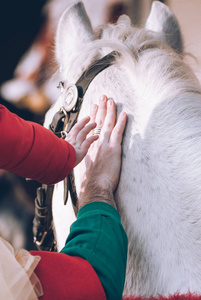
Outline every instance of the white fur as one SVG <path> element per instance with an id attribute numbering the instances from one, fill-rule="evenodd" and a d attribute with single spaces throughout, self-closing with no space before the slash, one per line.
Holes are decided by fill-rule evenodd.
<path id="1" fill-rule="evenodd" d="M 101 41 L 96 41 L 90 38 L 91 32 L 87 41 L 80 36 L 79 40 L 68 31 L 68 22 L 66 18 L 59 24 L 62 29 L 65 23 L 66 35 L 57 40 L 57 51 L 65 51 L 65 37 L 72 40 L 67 50 L 77 54 L 77 58 L 68 61 L 68 57 L 60 57 L 64 66 L 64 73 L 60 76 L 68 82 L 75 82 L 90 61 L 107 53 L 114 49 L 119 51 L 123 56 L 112 66 L 99 74 L 91 83 L 85 96 L 79 119 L 89 113 L 90 107 L 103 93 L 112 98 L 116 101 L 118 113 L 123 110 L 128 113 L 128 121 L 124 137 L 123 145 L 121 178 L 115 196 L 121 216 L 123 225 L 128 235 L 129 244 L 125 293 L 148 296 L 161 294 L 166 296 L 176 292 L 185 293 L 189 291 L 201 293 L 201 138 L 201 91 L 196 79 L 189 68 L 182 62 L 182 55 L 176 54 L 170 46 L 175 45 L 171 40 L 178 36 L 178 31 L 171 39 L 165 40 L 169 45 L 155 39 L 159 33 L 151 24 L 155 22 L 149 15 L 149 24 L 153 32 L 142 29 L 137 29 L 130 26 L 127 18 L 121 18 L 116 26 L 110 25 L 103 29 Z M 68 225 L 68 208 L 64 208 L 59 202 L 62 195 L 63 188 L 60 183 L 60 194 L 55 190 L 53 211 L 59 249 L 64 245 L 66 237 L 66 229 Z M 49 111 L 46 117 L 46 126 L 51 122 L 51 118 L 61 104 L 61 97 L 53 108 Z M 165 9 L 164 20 L 166 24 L 173 14 L 162 4 L 157 3 L 160 9 L 158 13 Z M 79 171 L 81 164 L 75 170 L 77 190 L 79 194 Z M 83 26 L 82 31 L 88 30 L 88 19 L 78 25 Z M 70 16 L 76 30 L 78 21 L 74 18 L 73 12 Z M 62 214 L 64 218 L 61 223 Z"/>

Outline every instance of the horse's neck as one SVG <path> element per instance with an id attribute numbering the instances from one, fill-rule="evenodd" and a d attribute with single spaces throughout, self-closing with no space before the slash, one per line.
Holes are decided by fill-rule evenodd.
<path id="1" fill-rule="evenodd" d="M 201 235 L 201 210 L 200 201 L 201 187 L 199 183 L 201 179 L 201 159 L 199 153 L 201 145 L 201 114 L 200 95 L 196 96 L 192 93 L 192 99 L 183 97 L 174 101 L 163 101 L 152 113 L 143 136 L 139 133 L 132 137 L 133 143 L 125 147 L 123 159 L 121 178 L 116 197 L 119 204 L 118 206 L 122 216 L 122 221 L 127 231 L 130 244 L 129 248 L 128 265 L 133 267 L 132 271 L 128 269 L 126 285 L 126 289 L 140 295 L 144 293 L 148 295 L 158 293 L 165 294 L 178 291 L 187 292 L 189 287 L 194 292 L 201 284 L 200 269 L 201 255 L 200 251 Z"/>
<path id="2" fill-rule="evenodd" d="M 201 147 L 201 106 L 200 87 L 187 74 L 185 79 L 172 77 L 168 85 L 164 78 L 155 77 L 150 67 L 149 73 L 141 72 L 132 87 L 129 86 L 130 82 L 121 72 L 109 70 L 106 77 L 111 79 L 104 88 L 104 74 L 100 75 L 98 82 L 94 82 L 89 91 L 90 102 L 103 91 L 121 104 L 119 110 L 125 110 L 128 114 L 128 121 L 123 143 L 123 156 L 121 177 L 116 196 L 120 213 L 129 238 L 129 248 L 126 290 L 135 294 L 167 294 L 179 291 L 184 293 L 189 290 L 196 291 L 201 285 L 201 279 L 200 275 L 201 261 L 200 245 L 201 241 L 201 208 L 200 204 L 201 184 L 201 158 L 199 154 Z M 185 66 L 180 68 L 185 70 Z"/>

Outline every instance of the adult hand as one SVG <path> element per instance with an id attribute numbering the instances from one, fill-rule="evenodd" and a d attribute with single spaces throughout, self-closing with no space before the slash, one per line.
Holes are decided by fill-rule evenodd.
<path id="1" fill-rule="evenodd" d="M 76 124 L 70 131 L 65 139 L 68 142 L 74 147 L 76 154 L 76 159 L 75 166 L 76 166 L 80 163 L 87 153 L 88 150 L 90 146 L 94 141 L 98 139 L 98 136 L 92 135 L 87 138 L 87 135 L 96 127 L 96 123 L 94 121 L 90 124 L 88 124 L 90 120 L 90 119 L 89 115 Z"/>
<path id="2" fill-rule="evenodd" d="M 81 168 L 82 168 L 81 175 L 81 190 L 79 198 L 79 208 L 87 203 L 95 201 L 104 201 L 116 207 L 114 201 L 113 194 L 118 184 L 120 174 L 121 162 L 121 146 L 122 138 L 126 123 L 127 117 L 126 113 L 122 112 L 119 117 L 115 126 L 116 118 L 116 108 L 114 100 L 108 100 L 106 96 L 102 96 L 99 101 L 99 107 L 95 104 L 91 113 L 91 118 L 92 122 L 96 121 L 97 125 L 95 132 L 100 129 L 99 139 L 90 146 L 88 153 L 83 161 Z"/>

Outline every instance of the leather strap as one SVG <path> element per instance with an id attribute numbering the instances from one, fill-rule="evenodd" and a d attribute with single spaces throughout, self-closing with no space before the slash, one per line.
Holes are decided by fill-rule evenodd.
<path id="1" fill-rule="evenodd" d="M 64 121 L 64 119 L 66 116 L 63 111 L 59 110 L 54 116 L 50 125 L 49 124 L 49 128 L 57 137 L 61 138 L 62 136 L 61 132 L 63 131 Z"/>
<path id="2" fill-rule="evenodd" d="M 115 56 L 116 58 L 119 54 L 115 51 L 112 52 L 97 61 L 88 68 L 81 76 L 76 83 L 77 88 L 78 86 L 79 97 L 83 98 L 89 85 L 94 78 L 102 71 L 108 67 L 115 61 Z"/>
<path id="3" fill-rule="evenodd" d="M 52 217 L 52 198 L 54 186 L 49 186 L 43 185 L 37 189 L 37 196 L 35 200 L 35 217 L 33 221 L 33 226 L 34 242 L 39 250 L 50 251 L 56 251 L 56 244 L 54 236 Z"/>
<path id="4" fill-rule="evenodd" d="M 69 175 L 68 177 L 69 181 L 69 189 L 71 197 L 71 202 L 72 200 L 73 208 L 76 216 L 78 212 L 77 202 L 78 200 L 76 189 L 75 183 L 74 172 L 75 171 L 72 171 Z"/>

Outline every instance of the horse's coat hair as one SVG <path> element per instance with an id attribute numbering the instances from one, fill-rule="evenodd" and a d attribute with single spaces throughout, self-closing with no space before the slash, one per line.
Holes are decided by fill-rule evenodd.
<path id="1" fill-rule="evenodd" d="M 56 40 L 56 55 L 63 72 L 60 78 L 71 83 L 75 82 L 90 63 L 113 50 L 117 50 L 121 55 L 112 66 L 99 74 L 91 83 L 85 96 L 79 119 L 89 113 L 90 107 L 103 93 L 116 101 L 118 114 L 122 109 L 128 113 L 128 121 L 124 137 L 122 154 L 123 158 L 120 182 L 115 197 L 129 241 L 127 272 L 125 287 L 125 293 L 143 296 L 156 296 L 160 294 L 166 296 L 174 293 L 201 292 L 201 157 L 200 153 L 201 145 L 201 89 L 196 78 L 189 67 L 183 61 L 181 35 L 175 17 L 167 7 L 156 1 L 144 29 L 133 28 L 127 16 L 121 17 L 116 25 L 108 25 L 100 29 L 100 40 L 96 40 L 88 18 L 81 3 L 77 3 L 65 11 L 59 23 Z M 55 190 L 53 212 L 55 219 L 55 225 L 60 249 L 65 242 L 66 234 L 67 220 L 68 216 L 62 205 L 62 184 Z M 56 104 L 47 114 L 45 124 L 49 124 L 53 115 L 63 103 L 60 97 Z M 75 171 L 77 189 L 79 194 L 79 173 L 80 165 Z M 156 22 L 156 15 L 163 16 Z M 159 21 L 164 23 L 159 27 Z"/>

